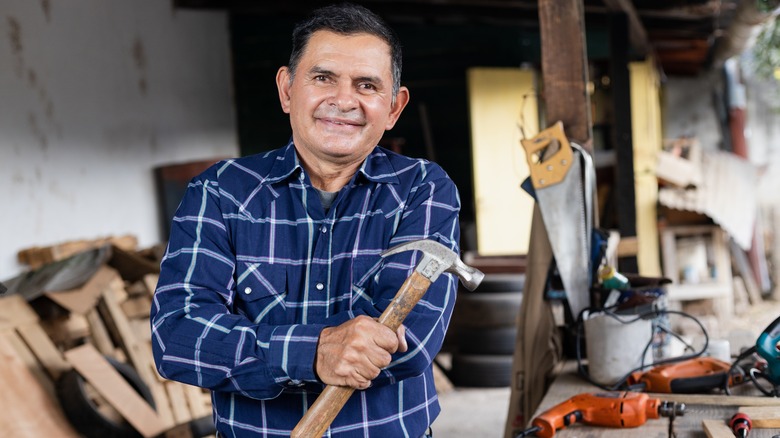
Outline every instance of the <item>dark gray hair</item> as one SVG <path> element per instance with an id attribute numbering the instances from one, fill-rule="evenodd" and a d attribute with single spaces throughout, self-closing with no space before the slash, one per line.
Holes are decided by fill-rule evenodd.
<path id="1" fill-rule="evenodd" d="M 392 65 L 393 93 L 393 101 L 399 90 L 402 65 L 402 52 L 400 43 L 396 35 L 383 19 L 363 6 L 347 3 L 343 3 L 324 7 L 314 10 L 308 18 L 298 23 L 295 27 L 292 34 L 292 50 L 289 62 L 289 67 L 291 78 L 294 76 L 301 57 L 313 33 L 320 30 L 325 30 L 344 35 L 352 35 L 362 33 L 370 34 L 379 38 L 386 42 L 390 48 Z"/>

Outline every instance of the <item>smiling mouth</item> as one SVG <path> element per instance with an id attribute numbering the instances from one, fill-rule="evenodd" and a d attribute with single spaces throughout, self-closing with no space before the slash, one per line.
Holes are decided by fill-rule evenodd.
<path id="1" fill-rule="evenodd" d="M 325 118 L 318 119 L 327 125 L 332 125 L 340 127 L 353 127 L 357 128 L 363 125 L 358 121 L 341 120 L 337 120 Z"/>

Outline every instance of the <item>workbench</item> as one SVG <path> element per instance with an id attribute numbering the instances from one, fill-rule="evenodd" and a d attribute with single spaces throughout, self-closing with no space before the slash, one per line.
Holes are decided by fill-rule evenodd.
<path id="1" fill-rule="evenodd" d="M 717 393 L 708 395 L 668 394 L 648 394 L 651 398 L 686 403 L 686 413 L 682 416 L 678 416 L 674 421 L 674 430 L 679 438 L 730 438 L 734 436 L 725 424 L 741 407 L 767 411 L 776 418 L 780 418 L 780 399 L 756 395 L 760 393 L 749 383 L 732 389 L 735 395 L 729 396 Z M 616 429 L 575 424 L 556 433 L 555 438 L 616 438 L 634 436 L 645 438 L 668 438 L 669 418 L 649 419 L 644 425 L 637 428 Z M 557 369 L 557 375 L 534 415 L 534 417 L 575 395 L 585 392 L 592 392 L 596 393 L 604 391 L 581 378 L 576 371 L 575 361 L 568 361 Z M 754 426 L 749 435 L 750 438 L 771 438 L 780 433 L 780 428 L 759 428 Z M 703 420 L 712 420 L 707 424 L 711 432 L 707 434 L 702 424 Z M 753 415 L 754 421 L 759 416 Z"/>

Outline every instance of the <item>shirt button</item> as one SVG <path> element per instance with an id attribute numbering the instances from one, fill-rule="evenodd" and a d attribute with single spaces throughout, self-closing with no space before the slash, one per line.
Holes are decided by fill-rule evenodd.
<path id="1" fill-rule="evenodd" d="M 247 287 L 244 289 L 244 293 L 246 294 L 250 294 L 252 291 L 253 290 L 249 287 Z"/>
<path id="2" fill-rule="evenodd" d="M 321 228 L 321 232 L 323 233 L 327 233 L 328 229 L 327 226 L 322 226 Z"/>
<path id="3" fill-rule="evenodd" d="M 320 291 L 324 289 L 324 284 L 322 283 L 316 283 L 315 288 Z"/>

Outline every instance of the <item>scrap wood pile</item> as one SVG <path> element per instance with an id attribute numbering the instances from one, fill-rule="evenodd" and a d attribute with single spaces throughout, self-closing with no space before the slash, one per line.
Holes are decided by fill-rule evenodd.
<path id="1" fill-rule="evenodd" d="M 0 384 L 4 389 L 0 398 L 0 436 L 31 437 L 51 436 L 64 437 L 194 437 L 214 435 L 209 392 L 203 389 L 163 379 L 156 371 L 152 358 L 149 313 L 159 271 L 159 261 L 164 248 L 154 247 L 138 252 L 136 239 L 131 236 L 73 242 L 44 248 L 30 248 L 19 253 L 19 260 L 31 266 L 31 270 L 4 283 L 8 291 L 0 297 L 0 352 L 4 366 L 0 368 Z"/>

